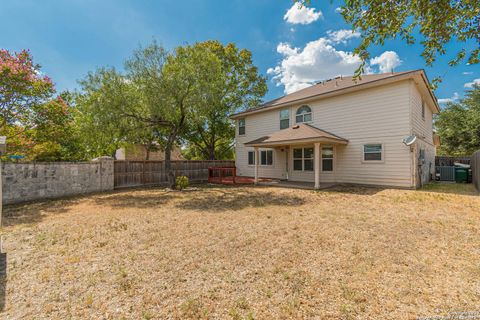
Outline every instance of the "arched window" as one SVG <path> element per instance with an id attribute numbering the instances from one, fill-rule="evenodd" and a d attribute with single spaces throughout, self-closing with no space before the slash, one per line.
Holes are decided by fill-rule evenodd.
<path id="1" fill-rule="evenodd" d="M 311 109 L 308 105 L 304 105 L 297 109 L 296 114 L 296 123 L 300 123 L 313 121 L 312 120 L 312 114 Z"/>

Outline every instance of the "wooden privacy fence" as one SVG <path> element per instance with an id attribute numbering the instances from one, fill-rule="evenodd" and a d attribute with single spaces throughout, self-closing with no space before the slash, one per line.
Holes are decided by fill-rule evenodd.
<path id="1" fill-rule="evenodd" d="M 454 166 L 454 162 L 465 164 L 470 164 L 471 158 L 469 157 L 452 157 L 440 156 L 436 156 L 435 159 L 435 166 L 437 167 Z"/>
<path id="2" fill-rule="evenodd" d="M 114 161 L 114 188 L 154 185 L 162 185 L 168 183 L 164 161 Z M 175 176 L 187 176 L 191 182 L 206 182 L 208 179 L 208 167 L 234 167 L 236 163 L 232 160 L 198 160 L 181 160 L 179 161 L 171 161 L 171 166 L 175 173 Z"/>
<path id="3" fill-rule="evenodd" d="M 478 192 L 479 191 L 480 193 L 480 150 L 479 150 L 472 155 L 471 161 L 472 177 L 472 181 Z"/>

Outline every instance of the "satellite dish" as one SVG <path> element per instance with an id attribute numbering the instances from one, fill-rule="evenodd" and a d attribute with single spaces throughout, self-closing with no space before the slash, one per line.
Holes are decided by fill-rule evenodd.
<path id="1" fill-rule="evenodd" d="M 409 146 L 413 144 L 416 140 L 417 139 L 416 134 L 415 136 L 414 134 L 409 136 L 404 139 L 403 138 L 403 143 L 407 146 Z"/>

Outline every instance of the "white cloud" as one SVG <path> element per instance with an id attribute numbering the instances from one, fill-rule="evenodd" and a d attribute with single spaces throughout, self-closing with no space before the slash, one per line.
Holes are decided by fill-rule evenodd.
<path id="1" fill-rule="evenodd" d="M 280 43 L 277 47 L 277 52 L 283 55 L 284 57 L 280 64 L 273 68 L 268 69 L 267 73 L 273 75 L 273 79 L 277 82 L 277 85 L 285 85 L 285 93 L 290 93 L 309 86 L 319 80 L 331 78 L 340 75 L 352 74 L 361 63 L 360 58 L 349 52 L 338 50 L 331 45 L 331 41 L 325 38 L 321 38 L 317 40 L 307 43 L 303 49 L 291 47 L 288 43 Z"/>
<path id="2" fill-rule="evenodd" d="M 309 42 L 302 48 L 293 47 L 287 43 L 279 43 L 277 47 L 277 52 L 283 56 L 282 61 L 277 64 L 277 66 L 268 69 L 267 72 L 271 76 L 278 86 L 284 86 L 284 92 L 288 94 L 312 85 L 318 81 L 333 78 L 340 75 L 352 75 L 362 62 L 358 56 L 354 56 L 351 52 L 339 50 L 335 48 L 333 40 L 328 37 L 322 37 L 317 40 Z M 370 63 L 378 66 L 381 72 L 389 71 L 394 68 L 400 65 L 401 61 L 396 52 L 391 51 L 387 51 L 377 57 L 374 57 Z M 368 74 L 373 72 L 370 64 L 366 64 L 365 71 Z"/>
<path id="3" fill-rule="evenodd" d="M 385 73 L 390 72 L 396 68 L 396 67 L 400 66 L 402 62 L 399 57 L 397 53 L 393 51 L 385 51 L 385 52 L 381 54 L 381 55 L 371 59 L 370 62 L 371 65 L 378 65 L 381 73 Z"/>
<path id="4" fill-rule="evenodd" d="M 315 12 L 315 8 L 308 8 L 304 5 L 300 6 L 295 2 L 292 7 L 288 10 L 284 16 L 284 21 L 285 19 L 288 23 L 295 24 L 309 24 L 316 21 L 322 17 L 322 11 Z"/>
<path id="5" fill-rule="evenodd" d="M 463 75 L 469 75 L 473 74 L 473 72 L 462 72 Z"/>
<path id="6" fill-rule="evenodd" d="M 471 82 L 465 83 L 464 86 L 466 88 L 473 88 L 473 87 L 475 84 L 480 85 L 480 78 L 476 79 L 475 79 Z"/>
<path id="7" fill-rule="evenodd" d="M 331 30 L 327 31 L 328 38 L 334 43 L 341 43 L 345 44 L 349 39 L 356 38 L 360 37 L 362 35 L 358 32 L 355 32 L 351 30 L 344 29 L 340 29 L 340 30 L 333 31 Z"/>
<path id="8" fill-rule="evenodd" d="M 338 13 L 342 13 L 342 11 L 343 11 L 341 7 L 337 7 L 336 9 L 335 7 L 335 12 Z"/>
<path id="9" fill-rule="evenodd" d="M 456 92 L 454 92 L 453 96 L 449 98 L 444 98 L 438 99 L 438 103 L 443 104 L 449 102 L 454 102 L 458 100 L 459 98 L 459 94 Z"/>

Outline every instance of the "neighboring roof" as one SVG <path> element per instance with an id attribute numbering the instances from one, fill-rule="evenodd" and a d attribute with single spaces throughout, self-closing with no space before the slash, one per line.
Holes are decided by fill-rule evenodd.
<path id="1" fill-rule="evenodd" d="M 270 135 L 262 137 L 246 143 L 247 146 L 268 146 L 281 145 L 286 143 L 301 142 L 310 142 L 314 141 L 347 144 L 348 140 L 345 139 L 333 134 L 310 125 L 302 123 L 273 133 Z"/>
<path id="2" fill-rule="evenodd" d="M 320 82 L 314 85 L 270 101 L 259 106 L 245 111 L 234 114 L 230 117 L 235 118 L 248 114 L 260 112 L 293 103 L 300 103 L 309 100 L 337 95 L 356 90 L 384 84 L 390 82 L 398 81 L 419 76 L 421 77 L 438 111 L 440 110 L 436 98 L 433 93 L 429 88 L 429 82 L 423 69 L 411 71 L 377 74 L 362 75 L 361 80 L 353 80 L 353 76 L 340 77 Z"/>

